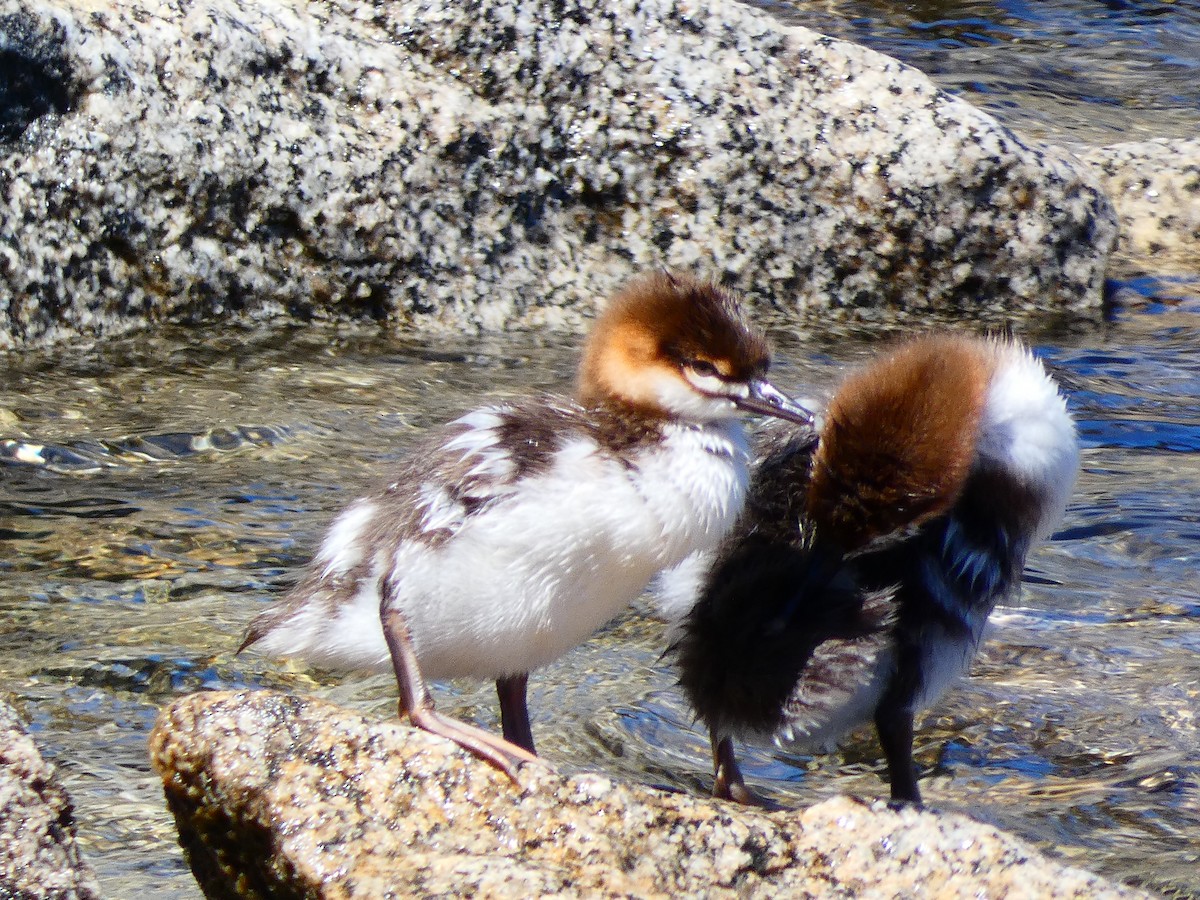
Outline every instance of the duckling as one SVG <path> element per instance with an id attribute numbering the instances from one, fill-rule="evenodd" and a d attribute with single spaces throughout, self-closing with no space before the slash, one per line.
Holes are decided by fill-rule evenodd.
<path id="1" fill-rule="evenodd" d="M 774 434 L 754 472 L 744 513 L 716 551 L 698 554 L 666 578 L 668 606 L 676 611 L 674 644 L 682 688 L 711 735 L 716 797 L 758 803 L 738 768 L 733 739 L 767 740 L 807 750 L 829 749 L 848 731 L 872 722 L 886 759 L 893 801 L 921 802 L 912 752 L 914 715 L 934 703 L 971 664 L 992 608 L 1016 595 L 1028 550 L 1059 523 L 1078 470 L 1079 451 L 1075 428 L 1062 395 L 1039 361 L 1015 340 L 943 334 L 914 339 L 846 378 L 815 425 Z"/>
<path id="2" fill-rule="evenodd" d="M 376 491 L 350 504 L 332 523 L 308 571 L 289 594 L 254 619 L 241 646 L 339 668 L 393 670 L 399 686 L 399 712 L 418 727 L 447 738 L 514 777 L 515 767 L 535 754 L 526 698 L 528 675 L 580 643 L 634 600 L 658 571 L 720 541 L 742 508 L 748 481 L 748 454 L 739 416 L 748 411 L 805 423 L 811 419 L 765 379 L 771 357 L 764 337 L 748 323 L 734 294 L 713 283 L 664 272 L 637 279 L 612 299 L 595 323 L 582 352 L 575 398 L 540 397 L 476 408 L 432 433 Z M 438 713 L 425 680 L 460 676 L 496 680 L 504 739 Z"/>

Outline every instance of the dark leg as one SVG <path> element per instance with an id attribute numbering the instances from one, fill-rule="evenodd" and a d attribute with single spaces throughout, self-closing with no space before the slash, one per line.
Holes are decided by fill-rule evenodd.
<path id="1" fill-rule="evenodd" d="M 726 737 L 719 739 L 714 731 L 711 738 L 714 762 L 714 779 L 713 796 L 719 799 L 731 800 L 744 805 L 763 807 L 772 807 L 770 803 L 756 794 L 746 786 L 735 756 L 732 737 Z"/>
<path id="2" fill-rule="evenodd" d="M 497 679 L 496 685 L 500 706 L 502 727 L 505 740 L 536 755 L 526 700 L 528 673 L 521 674 Z"/>
<path id="3" fill-rule="evenodd" d="M 535 761 L 536 757 L 522 749 L 472 726 L 437 713 L 431 696 L 419 668 L 409 628 L 399 612 L 389 607 L 385 600 L 381 608 L 381 618 L 384 634 L 390 650 L 399 690 L 399 711 L 402 716 L 407 715 L 413 726 L 453 741 L 474 755 L 500 769 L 517 785 L 516 764 L 526 761 Z"/>
<path id="4" fill-rule="evenodd" d="M 875 724 L 879 740 L 887 762 L 891 787 L 892 802 L 909 802 L 920 805 L 921 801 L 916 770 L 912 755 L 913 733 L 913 711 L 905 706 L 889 704 L 885 701 L 875 711 Z"/>

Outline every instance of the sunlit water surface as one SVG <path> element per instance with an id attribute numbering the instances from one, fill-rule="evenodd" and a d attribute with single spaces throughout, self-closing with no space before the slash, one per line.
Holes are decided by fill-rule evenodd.
<path id="1" fill-rule="evenodd" d="M 929 74 L 938 84 L 989 111 L 1027 135 L 1061 141 L 1100 144 L 1165 137 L 1195 137 L 1200 131 L 1200 0 L 917 0 L 751 0 L 790 21 L 863 44 L 904 61 Z"/>
<path id="2" fill-rule="evenodd" d="M 432 345 L 398 342 L 373 331 L 320 329 L 222 334 L 180 332 L 119 342 L 97 351 L 13 356 L 2 377 L 0 495 L 0 682 L 31 720 L 37 741 L 61 769 L 78 806 L 81 840 L 109 896 L 198 897 L 146 755 L 146 738 L 160 706 L 190 691 L 251 686 L 312 693 L 385 717 L 394 712 L 394 685 L 386 678 L 349 678 L 233 651 L 248 620 L 287 587 L 333 514 L 397 460 L 422 430 L 473 404 L 530 390 L 570 388 L 576 339 L 515 336 Z M 1080 482 L 1062 531 L 1032 556 L 1021 601 L 995 615 L 995 628 L 969 680 L 925 719 L 917 744 L 928 803 L 991 821 L 1110 876 L 1200 895 L 1196 837 L 1200 832 L 1200 601 L 1196 585 L 1200 451 L 1200 318 L 1186 306 L 1150 302 L 1110 323 L 1030 335 L 1067 390 L 1086 447 Z M 660 657 L 662 624 L 636 611 L 532 680 L 531 704 L 541 751 L 565 771 L 585 769 L 702 794 L 709 781 L 706 746 Z M 884 796 L 879 755 L 869 733 L 838 754 L 812 758 L 747 749 L 748 778 L 786 804 L 805 804 L 838 792 Z M 777 382 L 799 391 L 818 390 L 878 347 L 874 334 L 778 335 Z M 440 684 L 444 709 L 494 729 L 496 711 L 489 686 Z"/>
<path id="3" fill-rule="evenodd" d="M 78 806 L 81 840 L 109 896 L 198 897 L 146 756 L 146 737 L 160 706 L 190 691 L 251 686 L 308 692 L 384 716 L 394 711 L 394 686 L 385 678 L 346 678 L 234 652 L 247 621 L 290 583 L 331 516 L 398 458 L 423 429 L 485 399 L 570 385 L 575 340 L 520 337 L 407 345 L 370 331 L 283 330 L 273 332 L 177 332 L 91 351 L 8 356 L 0 380 L 0 518 L 0 685 L 29 717 L 38 743 L 60 767 Z M 1031 335 L 1070 395 L 1085 447 L 1082 475 L 1063 529 L 1031 558 L 1022 600 L 994 616 L 994 630 L 969 679 L 926 717 L 917 742 L 928 803 L 1000 825 L 1110 877 L 1200 897 L 1200 596 L 1196 576 L 1200 529 L 1200 285 L 1144 279 L 1118 291 L 1137 306 L 1111 323 Z M 781 15 L 899 56 L 1031 136 L 1092 143 L 1196 134 L 1200 123 L 1200 5 L 1193 2 L 805 2 L 768 4 Z M 707 739 L 694 729 L 661 653 L 661 623 L 634 612 L 533 680 L 531 702 L 540 749 L 564 770 L 587 769 L 700 793 L 708 788 Z M 805 804 L 837 792 L 885 795 L 875 743 L 865 734 L 834 755 L 809 759 L 759 748 L 744 751 L 750 780 L 786 804 Z M 783 335 L 777 380 L 797 388 L 821 387 L 875 348 L 872 334 Z M 488 686 L 445 684 L 438 689 L 442 708 L 493 728 L 495 708 Z"/>

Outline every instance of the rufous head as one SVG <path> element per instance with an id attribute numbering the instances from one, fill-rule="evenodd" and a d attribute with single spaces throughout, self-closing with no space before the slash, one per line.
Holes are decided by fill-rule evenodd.
<path id="1" fill-rule="evenodd" d="M 1027 348 L 1015 340 L 942 333 L 914 339 L 847 378 L 831 401 L 813 461 L 807 505 L 810 516 L 842 550 L 852 551 L 885 534 L 915 527 L 949 510 L 958 500 L 969 476 L 984 477 L 997 486 L 993 511 L 1017 523 L 1029 539 L 1046 535 L 1060 519 L 1078 468 L 1079 449 L 1074 425 L 1058 387 Z"/>
<path id="2" fill-rule="evenodd" d="M 578 394 L 583 404 L 623 407 L 653 418 L 676 418 L 704 422 L 732 419 L 740 412 L 756 412 L 806 424 L 811 422 L 811 415 L 775 389 L 766 379 L 771 357 L 765 337 L 746 322 L 736 296 L 717 284 L 663 271 L 637 279 L 615 296 L 598 318 L 585 346 L 579 372 Z"/>
<path id="3" fill-rule="evenodd" d="M 808 501 L 808 513 L 843 550 L 852 550 L 881 535 L 916 526 L 950 508 L 956 500 L 974 464 L 987 391 L 995 363 L 984 341 L 959 335 L 940 335 L 916 339 L 846 378 L 829 404 L 813 465 Z"/>

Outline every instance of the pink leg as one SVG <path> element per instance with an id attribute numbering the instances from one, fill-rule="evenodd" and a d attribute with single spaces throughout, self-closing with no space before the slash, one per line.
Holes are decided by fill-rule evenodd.
<path id="1" fill-rule="evenodd" d="M 725 737 L 719 740 L 714 732 L 711 736 L 714 762 L 714 779 L 713 796 L 719 799 L 731 800 L 744 805 L 772 808 L 774 804 L 759 796 L 746 786 L 735 756 L 732 737 Z"/>
<path id="2" fill-rule="evenodd" d="M 536 761 L 536 757 L 524 749 L 470 725 L 442 715 L 437 712 L 431 695 L 420 671 L 408 626 L 399 612 L 389 606 L 385 601 L 381 608 L 381 618 L 384 632 L 391 654 L 399 689 L 399 711 L 402 716 L 407 715 L 412 725 L 433 734 L 449 739 L 479 758 L 491 764 L 505 773 L 516 784 L 520 785 L 516 775 L 516 766 L 522 762 Z"/>

